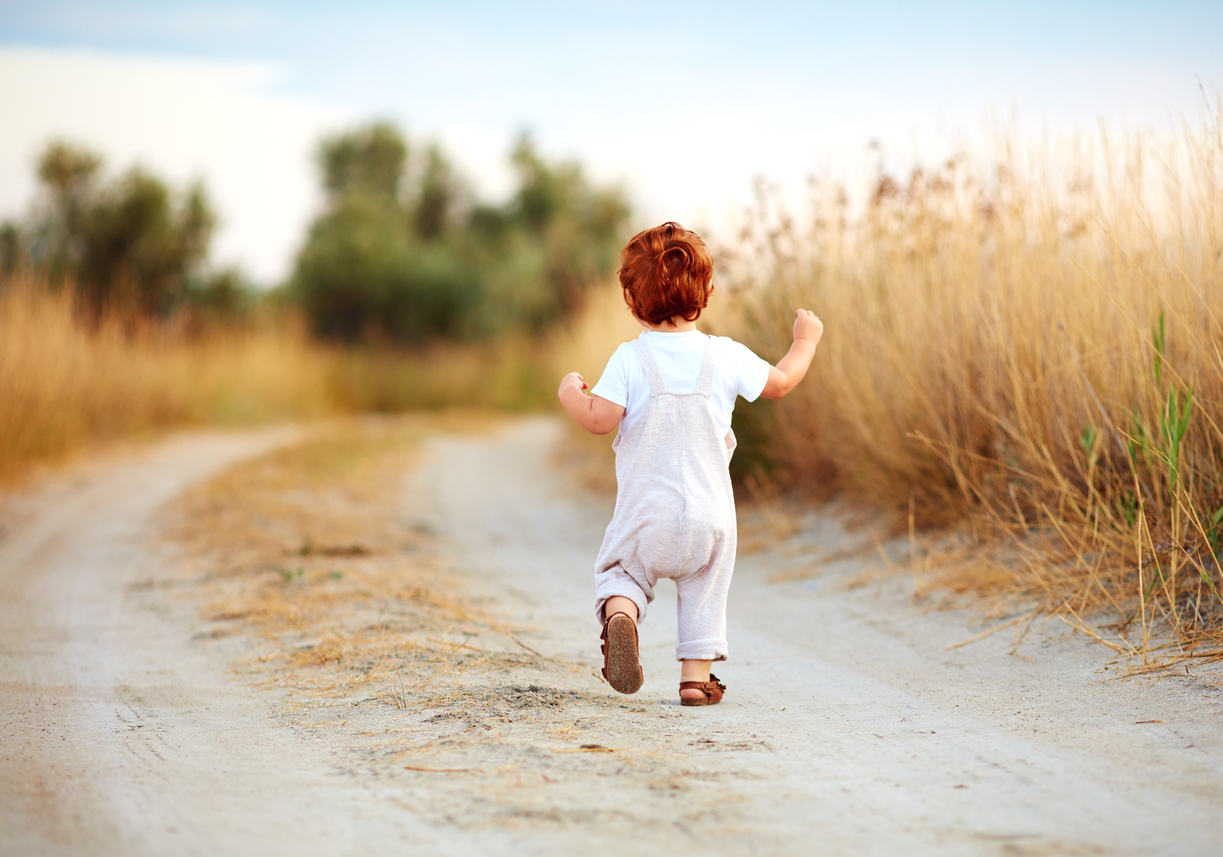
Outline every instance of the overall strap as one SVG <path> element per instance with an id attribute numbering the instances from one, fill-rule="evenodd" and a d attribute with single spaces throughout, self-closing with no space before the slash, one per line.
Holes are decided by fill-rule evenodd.
<path id="1" fill-rule="evenodd" d="M 709 336 L 695 392 L 702 395 L 709 395 L 719 352 L 721 348 L 721 344 L 715 336 Z"/>
<path id="2" fill-rule="evenodd" d="M 650 383 L 652 397 L 668 391 L 656 362 L 647 344 L 641 339 L 632 340 L 632 345 Z"/>

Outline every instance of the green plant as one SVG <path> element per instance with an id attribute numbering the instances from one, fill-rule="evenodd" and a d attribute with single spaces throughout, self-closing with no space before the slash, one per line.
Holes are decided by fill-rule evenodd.
<path id="1" fill-rule="evenodd" d="M 177 308 L 188 296 L 204 265 L 216 219 L 203 186 L 199 183 L 177 190 L 141 166 L 134 166 L 115 178 L 102 176 L 103 159 L 88 150 L 63 141 L 51 141 L 38 159 L 39 200 L 32 215 L 11 234 L 8 243 L 20 245 L 6 252 L 55 283 L 71 282 L 76 288 L 84 306 L 95 318 L 115 310 L 131 315 L 165 315 Z"/>
<path id="2" fill-rule="evenodd" d="M 1212 556 L 1216 562 L 1220 559 L 1221 549 L 1221 530 L 1223 530 L 1223 506 L 1206 516 L 1206 539 Z"/>
<path id="3" fill-rule="evenodd" d="M 318 157 L 328 208 L 314 221 L 295 265 L 290 292 L 306 312 L 317 335 L 337 342 L 384 342 L 416 346 L 434 340 L 470 340 L 524 332 L 534 334 L 578 310 L 589 287 L 613 271 L 629 210 L 620 189 L 592 186 L 577 163 L 543 159 L 527 136 L 519 140 L 510 158 L 519 183 L 516 193 L 502 205 L 479 204 L 438 145 L 414 145 L 392 126 L 381 123 L 323 140 Z"/>
<path id="4" fill-rule="evenodd" d="M 1165 401 L 1160 412 L 1160 437 L 1162 442 L 1156 452 L 1166 468 L 1167 483 L 1171 494 L 1175 496 L 1182 462 L 1181 450 L 1193 410 L 1193 389 L 1187 386 L 1180 390 L 1169 383 Z M 1166 335 L 1165 314 L 1161 310 L 1157 323 L 1151 326 L 1151 337 L 1153 349 L 1152 370 L 1157 387 L 1162 386 L 1166 357 L 1167 339 Z M 1150 434 L 1143 425 L 1139 437 L 1146 448 L 1152 448 Z M 1142 426 L 1135 407 L 1135 424 Z"/>
<path id="5" fill-rule="evenodd" d="M 1118 498 L 1116 502 L 1116 509 L 1131 530 L 1133 529 L 1137 522 L 1139 509 L 1136 497 L 1132 491 L 1126 490 Z"/>
<path id="6" fill-rule="evenodd" d="M 1098 451 L 1096 445 L 1099 436 L 1094 426 L 1088 424 L 1084 429 L 1079 441 L 1079 445 L 1088 456 L 1089 462 L 1089 467 L 1094 467 L 1098 459 Z"/>
<path id="7" fill-rule="evenodd" d="M 1153 364 L 1155 379 L 1157 384 L 1162 383 L 1162 370 L 1165 357 L 1166 338 L 1165 321 L 1165 316 L 1162 310 L 1159 315 L 1157 325 L 1152 325 L 1152 342 L 1154 351 Z"/>

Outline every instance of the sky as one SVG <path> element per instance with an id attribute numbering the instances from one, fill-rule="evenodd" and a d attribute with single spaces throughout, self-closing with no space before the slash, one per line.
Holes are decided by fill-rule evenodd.
<path id="1" fill-rule="evenodd" d="M 883 159 L 890 169 L 982 146 L 992 129 L 1016 124 L 1028 135 L 1068 135 L 1097 128 L 1168 131 L 1181 119 L 1200 116 L 1203 89 L 1212 96 L 1223 86 L 1223 2 L 831 3 L 679 3 L 617 0 L 524 3 L 308 2 L 0 2 L 0 218 L 22 215 L 34 197 L 33 161 L 52 136 L 78 141 L 104 154 L 112 170 L 140 162 L 176 182 L 203 179 L 222 218 L 213 252 L 217 264 L 237 264 L 262 284 L 283 280 L 321 202 L 313 158 L 319 137 L 380 117 L 397 122 L 412 138 L 440 140 L 482 197 L 495 200 L 510 191 L 507 154 L 517 134 L 529 130 L 545 154 L 581 160 L 593 178 L 625 186 L 642 228 L 668 218 L 717 233 L 732 229 L 758 176 L 794 190 L 812 173 L 858 182 Z"/>

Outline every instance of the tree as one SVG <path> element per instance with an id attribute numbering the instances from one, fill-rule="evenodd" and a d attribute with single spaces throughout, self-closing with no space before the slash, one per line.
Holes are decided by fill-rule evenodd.
<path id="1" fill-rule="evenodd" d="M 207 254 L 216 219 L 203 188 L 199 183 L 178 192 L 144 169 L 135 166 L 114 180 L 102 180 L 102 158 L 85 149 L 62 141 L 48 143 L 37 163 L 41 194 L 28 223 L 6 229 L 7 255 L 46 273 L 56 284 L 71 280 L 79 290 L 86 308 L 96 316 L 109 308 L 149 315 L 169 313 L 188 293 L 192 279 L 198 276 Z"/>
<path id="2" fill-rule="evenodd" d="M 343 134 L 325 139 L 320 143 L 318 159 L 322 174 L 322 183 L 332 203 L 350 195 L 362 195 L 391 204 L 398 203 L 407 157 L 407 145 L 401 133 L 391 124 L 380 122 L 347 134 Z"/>
<path id="3" fill-rule="evenodd" d="M 358 196 L 347 198 L 314 222 L 297 261 L 291 290 L 310 318 L 316 333 L 324 338 L 349 342 L 364 339 L 412 342 L 437 337 L 458 337 L 464 302 L 474 298 L 471 281 L 446 252 L 422 245 L 408 227 L 406 212 L 372 203 L 369 199 Z"/>
<path id="4" fill-rule="evenodd" d="M 424 241 L 438 240 L 457 227 L 466 199 L 465 186 L 457 176 L 451 164 L 439 147 L 435 144 L 428 146 L 425 155 L 425 162 L 415 189 L 415 198 L 411 200 L 413 231 Z"/>
<path id="5" fill-rule="evenodd" d="M 382 122 L 325 140 L 320 144 L 318 158 L 322 182 L 328 197 L 328 208 L 312 225 L 297 259 L 290 291 L 306 311 L 316 333 L 324 338 L 349 342 L 361 339 L 405 341 L 458 336 L 463 302 L 471 298 L 470 279 L 437 243 L 448 229 L 458 189 L 448 163 L 436 147 L 429 148 L 413 187 L 405 190 L 409 147 L 398 130 Z"/>
<path id="6" fill-rule="evenodd" d="M 519 188 L 512 203 L 511 216 L 544 246 L 544 270 L 540 273 L 545 277 L 551 295 L 541 316 L 531 319 L 538 327 L 576 310 L 588 285 L 614 267 L 618 259 L 620 231 L 630 215 L 630 208 L 618 188 L 603 189 L 592 187 L 585 178 L 580 163 L 569 161 L 550 164 L 537 153 L 532 138 L 524 134 L 519 139 L 510 158 L 519 176 Z"/>
<path id="7" fill-rule="evenodd" d="M 20 228 L 17 223 L 7 220 L 0 223 L 0 272 L 7 276 L 11 276 L 24 262 L 24 253 Z"/>
<path id="8" fill-rule="evenodd" d="M 329 205 L 312 225 L 296 262 L 289 292 L 301 303 L 319 336 L 344 341 L 370 339 L 414 343 L 439 338 L 469 338 L 493 335 L 514 328 L 540 329 L 576 309 L 586 286 L 613 269 L 628 208 L 619 190 L 592 188 L 575 162 L 550 163 L 539 155 L 528 137 L 521 138 L 511 157 L 520 181 L 516 194 L 503 205 L 478 204 L 438 144 L 414 147 L 393 127 L 380 122 L 321 142 L 317 161 Z"/>
<path id="9" fill-rule="evenodd" d="M 43 214 L 37 218 L 31 236 L 30 257 L 56 281 L 75 274 L 84 251 L 84 235 L 88 206 L 95 193 L 102 160 L 97 155 L 62 141 L 52 141 L 47 145 L 38 161 L 37 173 L 45 196 Z"/>
<path id="10" fill-rule="evenodd" d="M 187 294 L 192 275 L 196 274 L 207 253 L 215 219 L 202 186 L 193 184 L 178 200 L 164 182 L 136 167 L 100 191 L 84 214 L 83 244 L 77 275 L 86 304 L 98 312 L 107 307 L 135 310 L 143 314 L 166 314 Z"/>

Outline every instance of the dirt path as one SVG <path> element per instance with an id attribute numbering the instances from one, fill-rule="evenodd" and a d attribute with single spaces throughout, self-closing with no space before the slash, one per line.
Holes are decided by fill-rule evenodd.
<path id="1" fill-rule="evenodd" d="M 1223 696 L 1215 678 L 1110 681 L 1102 651 L 1050 625 L 1012 657 L 1006 632 L 949 652 L 944 649 L 981 629 L 971 614 L 918 612 L 897 583 L 847 590 L 863 560 L 829 565 L 815 577 L 772 584 L 769 579 L 853 542 L 831 519 L 812 518 L 797 536 L 765 552 L 741 557 L 731 595 L 731 661 L 717 670 L 731 690 L 716 709 L 682 709 L 675 703 L 674 602 L 669 591 L 656 602 L 642 634 L 647 686 L 629 700 L 611 695 L 595 678 L 597 631 L 591 618 L 589 569 L 610 505 L 577 493 L 551 463 L 557 423 L 528 419 L 491 435 L 436 437 L 405 488 L 404 514 L 432 525 L 451 560 L 503 615 L 533 629 L 522 639 L 549 659 L 524 670 L 520 685 L 477 687 L 481 707 L 390 717 L 383 708 L 361 709 L 363 723 L 393 721 L 410 734 L 395 752 L 357 748 L 348 734 L 277 727 L 272 697 L 234 676 L 230 666 L 241 641 L 209 646 L 192 639 L 200 621 L 159 570 L 174 558 L 151 541 L 154 513 L 167 500 L 219 468 L 287 440 L 285 433 L 183 437 L 52 486 L 26 502 L 0 542 L 0 854 L 344 854 L 392 847 L 396 853 L 624 853 L 611 837 L 632 836 L 632 851 L 651 854 L 689 847 L 717 854 L 1216 854 L 1223 851 Z M 428 764 L 403 764 L 408 752 L 427 753 Z M 585 744 L 614 752 L 580 752 Z"/>

